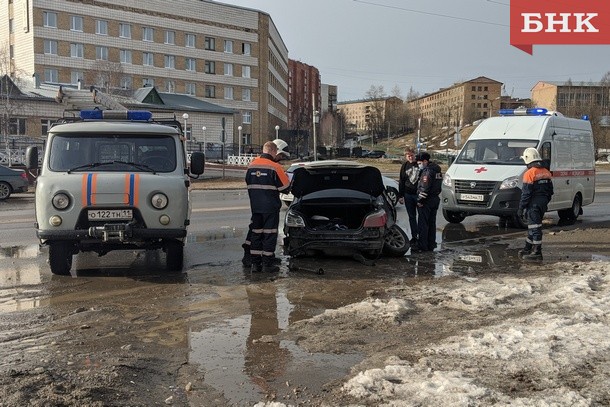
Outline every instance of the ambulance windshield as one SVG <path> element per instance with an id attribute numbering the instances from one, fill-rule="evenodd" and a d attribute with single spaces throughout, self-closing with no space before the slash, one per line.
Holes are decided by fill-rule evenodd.
<path id="1" fill-rule="evenodd" d="M 537 147 L 537 140 L 503 139 L 482 139 L 480 140 L 469 140 L 459 154 L 455 162 L 462 164 L 476 164 L 499 165 L 524 165 L 524 161 L 521 157 L 525 149 L 529 147 Z"/>

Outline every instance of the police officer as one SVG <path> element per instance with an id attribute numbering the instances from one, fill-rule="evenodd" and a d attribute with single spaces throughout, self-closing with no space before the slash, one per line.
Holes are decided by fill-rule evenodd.
<path id="1" fill-rule="evenodd" d="M 523 259 L 527 261 L 531 261 L 542 260 L 542 253 L 541 249 L 542 241 L 542 220 L 548 204 L 553 194 L 552 174 L 545 166 L 538 152 L 535 148 L 526 148 L 522 157 L 528 168 L 523 176 L 523 184 L 522 193 L 519 205 L 518 214 L 521 218 L 527 220 L 528 228 L 528 232 L 524 249 L 519 252 Z"/>
<path id="2" fill-rule="evenodd" d="M 418 233 L 418 244 L 411 249 L 412 253 L 417 252 L 426 252 L 433 251 L 436 246 L 436 217 L 440 202 L 439 194 L 441 193 L 442 179 L 442 172 L 439 165 L 430 161 L 430 154 L 426 152 L 422 152 L 416 156 L 416 160 L 421 171 L 417 189 Z"/>
<path id="3" fill-rule="evenodd" d="M 414 246 L 417 242 L 418 231 L 417 220 L 417 191 L 420 171 L 416 159 L 416 154 L 412 148 L 405 148 L 405 155 L 406 161 L 402 164 L 399 175 L 399 202 L 405 205 L 407 211 L 411 234 L 410 244 Z"/>
<path id="4" fill-rule="evenodd" d="M 289 179 L 281 165 L 276 160 L 280 154 L 276 142 L 268 141 L 263 146 L 263 153 L 251 162 L 247 169 L 245 178 L 248 190 L 251 208 L 250 241 L 251 272 L 274 272 L 279 271 L 279 267 L 274 261 L 274 255 L 278 237 L 279 215 L 281 207 L 279 193 L 285 191 L 289 186 Z M 278 139 L 283 142 L 282 153 L 286 143 Z"/>

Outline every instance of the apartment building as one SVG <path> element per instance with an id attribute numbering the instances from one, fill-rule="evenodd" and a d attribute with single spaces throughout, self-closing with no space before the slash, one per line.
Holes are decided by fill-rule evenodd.
<path id="1" fill-rule="evenodd" d="M 572 116 L 586 114 L 596 114 L 604 117 L 610 115 L 610 84 L 598 82 L 570 82 L 538 81 L 531 91 L 532 102 L 534 106 L 546 108 L 550 110 L 556 110 L 568 116 Z"/>
<path id="2" fill-rule="evenodd" d="M 406 106 L 414 117 L 419 117 L 435 126 L 455 126 L 461 124 L 470 123 L 475 120 L 492 116 L 500 107 L 502 83 L 486 77 L 482 76 L 463 82 L 454 84 L 454 85 L 409 101 Z"/>
<path id="3" fill-rule="evenodd" d="M 323 82 L 321 85 L 321 113 L 329 112 L 334 113 L 337 109 L 337 105 L 338 89 L 336 85 L 324 84 Z"/>
<path id="4" fill-rule="evenodd" d="M 341 102 L 337 102 L 337 109 L 343 117 L 347 127 L 347 131 L 353 133 L 364 134 L 373 131 L 378 131 L 377 127 L 384 123 L 386 118 L 387 113 L 400 110 L 403 105 L 402 99 L 395 97 L 386 97 L 386 98 L 358 100 Z"/>
<path id="5" fill-rule="evenodd" d="M 274 126 L 285 127 L 288 120 L 288 51 L 271 17 L 262 11 L 203 0 L 149 0 L 140 2 L 119 0 L 78 1 L 72 0 L 0 0 L 0 45 L 5 44 L 10 56 L 10 69 L 14 75 L 37 76 L 43 83 L 97 86 L 108 94 L 123 93 L 146 86 L 154 86 L 161 92 L 185 94 L 235 111 L 234 127 L 226 130 L 237 141 L 238 126 L 242 127 L 242 144 L 261 144 L 274 137 Z M 203 129 L 193 129 L 193 137 L 203 137 Z M 215 137 L 207 132 L 208 139 Z M 208 128 L 218 127 L 211 123 Z"/>
<path id="6" fill-rule="evenodd" d="M 321 112 L 321 81 L 318 69 L 302 62 L 289 59 L 289 98 L 288 113 L 289 117 L 288 124 L 289 129 L 296 130 L 311 129 L 314 111 Z"/>

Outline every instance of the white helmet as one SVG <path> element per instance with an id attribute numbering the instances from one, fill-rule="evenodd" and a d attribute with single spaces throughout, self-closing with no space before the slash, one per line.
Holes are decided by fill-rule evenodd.
<path id="1" fill-rule="evenodd" d="M 283 154 L 287 157 L 290 157 L 290 152 L 283 150 L 288 147 L 288 144 L 283 140 L 278 138 L 278 139 L 273 140 L 273 142 L 277 147 L 277 152 L 279 156 L 279 154 Z"/>
<path id="2" fill-rule="evenodd" d="M 539 153 L 537 149 L 530 147 L 531 148 L 526 148 L 522 157 L 520 157 L 524 160 L 525 164 L 529 164 L 536 161 L 540 161 L 542 160 Z"/>

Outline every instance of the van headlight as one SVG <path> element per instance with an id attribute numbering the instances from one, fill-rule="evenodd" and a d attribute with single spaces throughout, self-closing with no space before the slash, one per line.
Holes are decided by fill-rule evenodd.
<path id="1" fill-rule="evenodd" d="M 292 211 L 288 211 L 286 215 L 285 221 L 285 225 L 288 227 L 305 227 L 305 222 L 302 216 L 301 216 L 295 212 Z"/>
<path id="2" fill-rule="evenodd" d="M 68 195 L 64 193 L 58 193 L 54 195 L 52 199 L 52 203 L 53 207 L 59 210 L 63 210 L 67 208 L 70 204 L 70 199 Z"/>
<path id="3" fill-rule="evenodd" d="M 504 189 L 510 189 L 517 188 L 519 187 L 520 177 L 516 176 L 515 176 L 507 178 L 503 181 L 502 182 L 499 189 L 503 190 Z"/>
<path id="4" fill-rule="evenodd" d="M 443 185 L 444 185 L 451 188 L 452 186 L 452 181 L 451 176 L 446 173 L 443 178 Z"/>
<path id="5" fill-rule="evenodd" d="M 155 193 L 151 198 L 151 203 L 154 208 L 159 209 L 164 209 L 168 204 L 168 199 L 166 195 L 162 193 Z"/>

